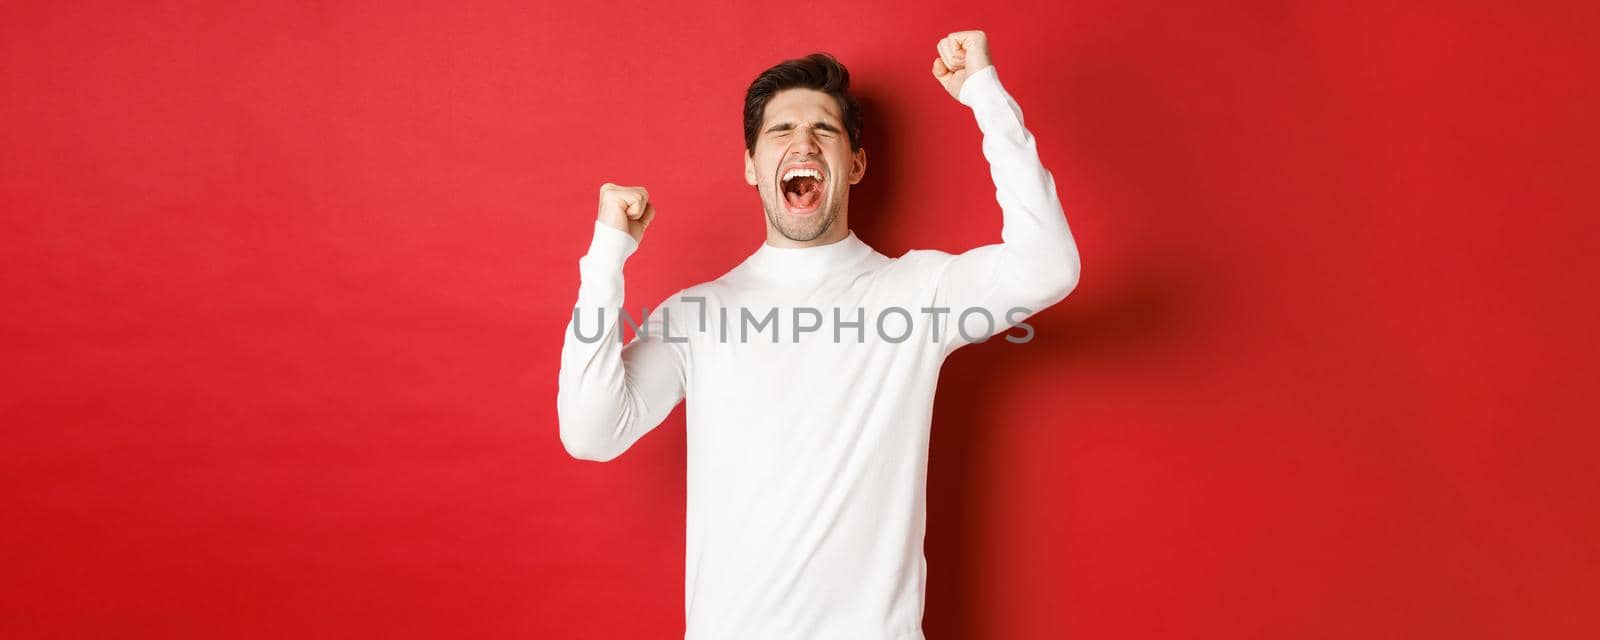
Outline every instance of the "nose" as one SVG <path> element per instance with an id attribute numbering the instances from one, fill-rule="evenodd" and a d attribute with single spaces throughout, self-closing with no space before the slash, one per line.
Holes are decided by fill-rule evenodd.
<path id="1" fill-rule="evenodd" d="M 814 131 L 809 127 L 802 127 L 797 130 L 796 136 L 792 140 L 791 150 L 805 151 L 813 153 L 820 152 L 820 146 L 817 141 Z"/>

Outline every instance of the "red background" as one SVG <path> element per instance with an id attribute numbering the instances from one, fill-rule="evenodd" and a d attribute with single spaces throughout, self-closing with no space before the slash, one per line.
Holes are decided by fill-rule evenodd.
<path id="1" fill-rule="evenodd" d="M 1595 321 L 1596 11 L 1591 8 L 1264 2 L 1228 6 L 911 3 L 895 8 L 812 2 L 636 9 L 591 2 L 569 4 L 79 3 L 12 2 L 0 7 L 0 293 L 4 301 L 0 465 L 0 637 L 682 637 L 683 409 L 614 463 L 573 461 L 558 442 L 554 405 L 558 356 L 601 181 L 648 186 L 661 214 L 627 271 L 631 307 L 723 273 L 762 241 L 760 204 L 742 180 L 739 110 L 746 83 L 775 61 L 825 48 L 848 64 L 867 108 L 868 177 L 851 198 L 857 233 L 888 256 L 916 247 L 957 251 L 998 240 L 1000 220 L 972 119 L 929 75 L 935 41 L 950 30 L 981 28 L 1056 180 L 1083 253 L 1083 282 L 1069 300 L 1034 318 L 1036 341 L 964 348 L 946 364 L 932 436 L 927 633 L 930 638 L 1311 637 L 1591 638 L 1600 635 Z"/>

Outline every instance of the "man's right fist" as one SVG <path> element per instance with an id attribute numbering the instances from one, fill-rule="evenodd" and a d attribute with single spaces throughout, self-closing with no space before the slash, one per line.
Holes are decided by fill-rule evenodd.
<path id="1" fill-rule="evenodd" d="M 648 193 L 643 187 L 627 187 L 605 182 L 600 189 L 598 220 L 614 228 L 628 233 L 638 242 L 642 242 L 642 235 L 655 216 L 655 206 L 648 201 Z"/>

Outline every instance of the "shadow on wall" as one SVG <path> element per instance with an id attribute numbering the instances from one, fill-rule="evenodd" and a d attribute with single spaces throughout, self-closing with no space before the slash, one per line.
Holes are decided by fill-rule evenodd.
<path id="1" fill-rule="evenodd" d="M 892 138 L 893 132 L 875 123 L 896 122 L 891 98 L 877 96 L 869 90 L 852 89 L 868 122 L 863 131 L 862 143 L 868 154 L 868 179 L 850 189 L 851 211 L 872 212 L 872 215 L 852 216 L 849 222 L 851 228 L 860 239 L 887 255 L 894 256 L 900 253 L 889 248 L 893 244 L 885 242 L 885 235 L 890 228 L 888 218 L 894 214 L 890 194 L 897 193 L 901 186 L 898 167 L 904 166 L 901 149 Z"/>
<path id="2" fill-rule="evenodd" d="M 1218 275 L 1197 273 L 1195 265 L 1215 264 L 1204 245 L 1155 238 L 1102 240 L 1084 237 L 1082 222 L 1073 226 L 1084 261 L 1084 279 L 1068 299 L 1030 318 L 1036 338 L 1025 346 L 994 340 L 961 348 L 945 362 L 935 403 L 928 484 L 928 529 L 925 547 L 929 570 L 924 627 L 930 639 L 987 637 L 1000 621 L 1025 612 L 986 609 L 985 585 L 994 584 L 989 559 L 996 552 L 978 545 L 1013 537 L 998 524 L 976 517 L 993 498 L 985 492 L 1008 470 L 985 463 L 997 457 L 987 454 L 1015 425 L 991 423 L 1006 389 L 1022 383 L 1027 371 L 1058 370 L 1066 380 L 1093 376 L 1096 369 L 1172 348 L 1207 312 L 1196 281 Z M 1074 75 L 1060 80 L 1079 101 L 1024 106 L 1031 124 L 1048 122 L 1052 132 L 1070 132 L 1071 149 L 1084 160 L 1074 164 L 1098 168 L 1096 193 L 1115 193 L 1117 224 L 1100 226 L 1129 229 L 1204 226 L 1224 213 L 1195 187 L 1199 159 L 1191 152 L 1180 110 L 1149 93 L 1135 74 L 1112 68 L 1089 69 L 1079 60 Z M 882 131 L 867 137 L 881 161 L 873 165 L 884 188 L 870 192 L 868 210 L 887 211 L 881 197 L 895 188 L 895 147 Z M 1070 222 L 1086 214 L 1073 208 L 1073 194 L 1062 193 Z M 1126 247 L 1119 259 L 1097 254 L 1090 248 Z M 1059 167 L 1048 165 L 1062 190 L 1070 182 Z M 1063 388 L 1057 399 L 1071 407 L 1075 390 Z M 1057 620 L 1073 618 L 1072 603 L 1064 603 Z M 884 224 L 877 215 L 865 219 L 875 234 Z M 1073 509 L 1063 498 L 1040 509 Z M 1075 427 L 1069 412 L 1058 426 L 1069 431 Z M 1039 576 L 1039 581 L 1061 580 L 1052 576 Z"/>

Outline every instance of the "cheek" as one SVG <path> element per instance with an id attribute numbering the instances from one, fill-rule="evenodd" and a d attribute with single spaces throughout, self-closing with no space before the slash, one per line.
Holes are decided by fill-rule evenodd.
<path id="1" fill-rule="evenodd" d="M 834 185 L 837 190 L 843 190 L 848 188 L 849 184 L 849 180 L 852 170 L 852 156 L 846 146 L 845 150 L 838 153 L 830 164 L 834 169 L 834 174 L 838 179 L 833 181 Z"/>

